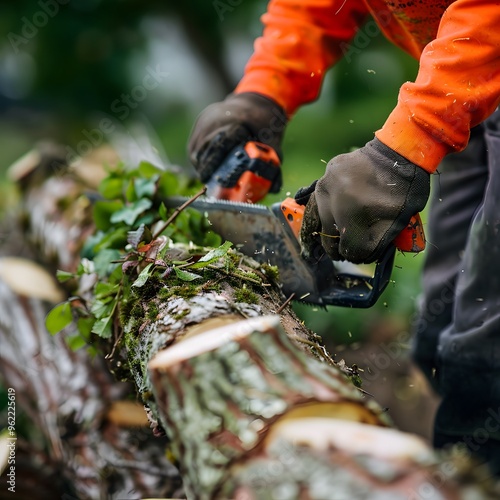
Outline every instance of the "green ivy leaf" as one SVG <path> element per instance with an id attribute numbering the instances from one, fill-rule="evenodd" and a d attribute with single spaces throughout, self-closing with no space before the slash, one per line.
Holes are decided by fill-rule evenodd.
<path id="1" fill-rule="evenodd" d="M 138 218 L 136 222 L 136 225 L 144 224 L 144 225 L 148 226 L 152 224 L 156 219 L 157 221 L 157 215 L 154 214 L 150 212 L 146 213 Z"/>
<path id="2" fill-rule="evenodd" d="M 112 214 L 110 218 L 111 223 L 123 222 L 128 225 L 132 226 L 138 217 L 145 211 L 152 207 L 152 202 L 150 199 L 142 198 L 126 206 Z"/>
<path id="3" fill-rule="evenodd" d="M 185 271 L 174 266 L 174 270 L 178 278 L 184 281 L 191 281 L 202 278 L 201 277 L 201 276 L 191 272 Z"/>
<path id="4" fill-rule="evenodd" d="M 80 334 L 84 339 L 88 341 L 90 339 L 90 335 L 92 331 L 92 328 L 95 322 L 95 318 L 91 317 L 80 317 L 77 321 L 77 327 Z"/>
<path id="5" fill-rule="evenodd" d="M 110 338 L 112 334 L 112 323 L 113 319 L 112 315 L 96 320 L 92 328 L 92 333 L 94 333 L 105 339 Z"/>
<path id="6" fill-rule="evenodd" d="M 207 247 L 215 247 L 220 245 L 222 240 L 221 236 L 216 233 L 212 231 L 207 231 L 204 235 L 201 245 Z"/>
<path id="7" fill-rule="evenodd" d="M 120 212 L 123 207 L 123 202 L 119 201 L 96 201 L 93 206 L 93 219 L 97 228 L 103 231 L 107 231 L 108 229 L 112 227 L 112 223 L 111 218 L 115 213 Z"/>
<path id="8" fill-rule="evenodd" d="M 60 270 L 57 270 L 56 273 L 56 277 L 59 282 L 62 283 L 66 282 L 73 278 L 74 278 L 74 274 L 72 273 Z"/>
<path id="9" fill-rule="evenodd" d="M 138 277 L 131 286 L 138 287 L 142 287 L 147 281 L 150 276 L 151 275 L 150 270 L 154 263 L 150 263 L 142 270 Z"/>
<path id="10" fill-rule="evenodd" d="M 58 333 L 70 324 L 73 320 L 70 302 L 65 301 L 57 305 L 50 311 L 46 317 L 45 322 L 46 327 L 48 331 L 52 336 Z"/>
<path id="11" fill-rule="evenodd" d="M 99 193 L 106 199 L 111 200 L 122 197 L 123 179 L 118 177 L 110 176 L 109 178 L 105 178 L 100 184 L 98 188 Z"/>
<path id="12" fill-rule="evenodd" d="M 86 340 L 83 336 L 78 334 L 79 335 L 68 336 L 65 340 L 69 348 L 74 352 L 86 346 L 87 345 L 87 341 Z"/>
<path id="13" fill-rule="evenodd" d="M 182 189 L 180 189 L 179 180 L 178 175 L 172 172 L 167 171 L 162 173 L 158 185 L 158 189 L 159 193 L 163 196 L 173 196 L 181 194 Z"/>
<path id="14" fill-rule="evenodd" d="M 158 209 L 152 210 L 153 205 L 152 198 L 156 196 L 193 195 L 202 187 L 191 179 L 180 176 L 178 172 L 167 172 L 148 162 L 142 162 L 135 170 L 122 166 L 110 173 L 102 182 L 98 190 L 104 199 L 94 203 L 93 210 L 96 232 L 86 240 L 76 278 L 95 272 L 98 277 L 88 309 L 84 306 L 80 310 L 71 303 L 59 304 L 47 318 L 52 333 L 61 330 L 74 320 L 80 335 L 68 335 L 68 342 L 72 349 L 78 349 L 86 345 L 87 350 L 97 352 L 91 341 L 94 334 L 107 338 L 112 336 L 118 303 L 132 295 L 132 287 L 141 287 L 147 284 L 157 267 L 152 263 L 148 264 L 131 285 L 130 275 L 124 276 L 123 268 L 118 261 L 132 247 L 136 249 L 142 242 L 150 243 L 152 236 L 148 226 L 162 219 L 167 221 L 169 213 L 164 203 L 159 203 Z M 208 219 L 197 211 L 187 209 L 164 233 L 173 234 L 176 242 L 193 242 L 197 245 L 215 247 L 196 263 L 194 269 L 204 267 L 224 256 L 229 250 L 231 243 L 221 244 L 220 238 L 212 232 Z M 192 281 L 203 277 L 187 269 L 186 260 L 178 262 L 180 268 L 174 267 L 177 278 L 184 281 Z M 57 275 L 63 282 L 75 277 L 71 273 L 61 272 Z M 140 255 L 133 251 L 128 255 L 140 260 Z"/>
<path id="15" fill-rule="evenodd" d="M 205 267 L 219 259 L 225 256 L 228 252 L 232 245 L 232 242 L 227 241 L 217 248 L 213 249 L 206 254 L 202 257 L 195 263 L 189 266 L 192 269 L 196 269 Z"/>
<path id="16" fill-rule="evenodd" d="M 164 203 L 162 202 L 160 205 L 159 209 L 158 211 L 159 215 L 163 221 L 166 221 L 168 217 L 167 209 Z"/>
<path id="17" fill-rule="evenodd" d="M 115 294 L 118 289 L 118 285 L 110 282 L 98 282 L 94 289 L 94 295 L 97 299 L 101 299 L 106 298 Z"/>
<path id="18" fill-rule="evenodd" d="M 122 264 L 117 264 L 115 268 L 110 275 L 108 279 L 109 283 L 120 284 L 122 280 L 123 276 Z"/>
<path id="19" fill-rule="evenodd" d="M 117 260 L 121 258 L 121 254 L 118 250 L 112 249 L 103 249 L 97 253 L 93 260 L 95 269 L 95 271 L 100 278 L 104 278 L 111 274 L 114 270 L 119 264 L 111 262 Z"/>
<path id="20" fill-rule="evenodd" d="M 162 172 L 162 170 L 158 167 L 147 161 L 141 161 L 138 167 L 138 172 L 140 176 L 146 178 L 150 178 L 154 176 L 159 176 Z"/>
<path id="21" fill-rule="evenodd" d="M 149 198 L 153 197 L 156 191 L 156 183 L 160 176 L 157 175 L 150 178 L 138 178 L 134 179 L 134 184 L 135 192 L 138 198 L 144 197 Z"/>
<path id="22" fill-rule="evenodd" d="M 91 311 L 95 318 L 99 319 L 110 316 L 114 306 L 112 299 L 112 297 L 105 301 L 97 300 L 93 303 L 91 307 Z"/>
<path id="23" fill-rule="evenodd" d="M 114 227 L 109 229 L 106 233 L 102 234 L 100 239 L 94 241 L 93 250 L 94 254 L 104 249 L 122 249 L 126 244 L 127 227 Z"/>
<path id="24" fill-rule="evenodd" d="M 136 193 L 134 183 L 134 181 L 131 177 L 128 182 L 125 192 L 125 197 L 128 202 L 135 202 L 138 198 L 137 194 Z"/>

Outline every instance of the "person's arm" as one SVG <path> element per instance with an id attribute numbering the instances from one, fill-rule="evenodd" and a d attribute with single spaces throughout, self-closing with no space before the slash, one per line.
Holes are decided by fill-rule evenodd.
<path id="1" fill-rule="evenodd" d="M 291 116 L 300 105 L 313 101 L 318 97 L 325 71 L 342 57 L 358 28 L 369 14 L 364 2 L 357 0 L 270 0 L 267 12 L 261 17 L 265 27 L 262 36 L 256 40 L 254 51 L 246 67 L 244 76 L 236 88 L 235 93 L 253 92 L 262 94 L 274 100 Z"/>
<path id="2" fill-rule="evenodd" d="M 468 143 L 470 129 L 488 117 L 498 106 L 500 99 L 500 5 L 496 1 L 474 0 L 457 0 L 450 5 L 442 17 L 436 39 L 426 46 L 420 59 L 418 75 L 414 83 L 405 83 L 400 90 L 398 104 L 376 135 L 378 139 L 401 155 L 431 173 L 436 170 L 441 160 L 446 154 L 462 150 Z"/>
<path id="3" fill-rule="evenodd" d="M 367 14 L 363 0 L 271 0 L 263 20 L 265 27 L 263 36 L 256 41 L 255 52 L 248 63 L 243 77 L 235 91 L 220 102 L 210 105 L 199 115 L 192 130 L 188 146 L 189 155 L 203 182 L 207 182 L 220 167 L 222 162 L 237 145 L 256 140 L 273 148 L 282 160 L 281 141 L 289 118 L 298 107 L 317 98 L 325 71 L 349 49 L 349 43 Z M 272 185 L 272 192 L 277 192 L 281 185 L 281 174 Z"/>

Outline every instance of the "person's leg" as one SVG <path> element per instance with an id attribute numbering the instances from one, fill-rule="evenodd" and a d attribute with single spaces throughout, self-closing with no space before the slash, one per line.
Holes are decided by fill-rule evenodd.
<path id="1" fill-rule="evenodd" d="M 455 290 L 455 300 L 452 313 L 452 322 L 439 336 L 438 351 L 437 384 L 443 398 L 436 416 L 435 429 L 435 446 L 442 446 L 451 442 L 463 442 L 476 455 L 488 461 L 494 473 L 500 473 L 500 245 L 500 113 L 497 112 L 484 122 L 489 176 L 483 200 L 473 220 L 462 261 L 459 267 Z"/>
<path id="2" fill-rule="evenodd" d="M 488 174 L 484 138 L 484 127 L 478 126 L 472 132 L 468 146 L 463 152 L 451 155 L 445 158 L 439 168 L 439 175 L 432 176 L 433 186 L 429 210 L 428 222 L 425 228 L 427 242 L 422 278 L 423 290 L 416 319 L 412 327 L 414 335 L 412 349 L 413 360 L 426 376 L 434 389 L 438 391 L 434 371 L 436 367 L 436 353 L 439 334 L 451 323 L 455 292 L 456 278 L 460 271 L 461 263 L 472 219 L 482 202 Z"/>

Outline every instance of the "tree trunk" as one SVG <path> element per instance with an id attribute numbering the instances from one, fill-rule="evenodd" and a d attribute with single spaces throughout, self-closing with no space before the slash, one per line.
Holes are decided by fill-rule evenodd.
<path id="1" fill-rule="evenodd" d="M 46 311 L 66 293 L 52 279 L 55 269 L 76 270 L 83 241 L 93 232 L 91 203 L 86 193 L 99 175 L 88 172 L 100 159 L 68 170 L 59 159 L 53 147 L 17 165 L 13 172 L 22 189 L 23 234 L 15 241 L 31 251 L 51 272 L 29 270 L 23 280 L 21 269 L 34 264 L 12 259 L 0 261 L 1 355 L 0 373 L 6 386 L 15 388 L 18 404 L 42 434 L 50 461 L 61 473 L 60 492 L 68 482 L 78 498 L 137 498 L 179 495 L 177 470 L 164 458 L 167 445 L 178 464 L 187 497 L 191 499 L 327 499 L 420 498 L 428 494 L 441 498 L 462 498 L 465 484 L 481 498 L 489 498 L 486 484 L 478 482 L 477 469 L 462 465 L 462 457 L 437 457 L 420 439 L 394 430 L 384 411 L 353 382 L 357 372 L 333 362 L 316 335 L 307 329 L 295 315 L 269 270 L 237 252 L 231 252 L 234 269 L 214 261 L 205 280 L 192 285 L 176 278 L 166 265 L 165 273 L 134 288 L 115 320 L 114 336 L 107 341 L 95 337 L 98 355 L 94 358 L 84 349 L 73 352 L 65 341 L 75 333 L 70 329 L 52 338 L 43 327 Z M 145 408 L 152 429 L 146 437 L 141 418 L 134 417 L 137 407 L 130 399 L 135 393 Z M 174 261 L 190 250 L 187 245 L 170 244 L 168 254 Z M 79 294 L 92 300 L 93 278 L 81 279 Z M 166 242 L 160 237 L 149 246 L 157 249 Z M 20 255 L 19 245 L 12 245 L 10 255 Z M 137 277 L 140 265 L 130 271 Z M 38 286 L 33 284 L 35 274 L 39 276 Z"/>
<path id="2" fill-rule="evenodd" d="M 93 229 L 88 203 L 83 196 L 85 185 L 70 175 L 64 175 L 58 170 L 58 175 L 49 177 L 45 174 L 57 159 L 53 147 L 45 146 L 25 159 L 16 167 L 31 170 L 29 182 L 23 169 L 21 205 L 2 221 L 2 233 L 10 234 L 5 244 L 0 249 L 0 375 L 3 387 L 15 390 L 17 440 L 16 445 L 15 493 L 8 498 L 61 498 L 95 499 L 100 498 L 142 498 L 154 496 L 171 496 L 179 492 L 181 484 L 177 469 L 164 457 L 165 440 L 151 436 L 143 406 L 133 399 L 134 386 L 115 380 L 104 357 L 91 357 L 86 350 L 72 351 L 66 340 L 75 333 L 73 327 L 53 337 L 45 329 L 45 317 L 54 304 L 65 299 L 66 294 L 54 278 L 55 268 L 75 269 L 78 263 L 78 253 L 83 241 Z M 3 473 L 0 497 L 8 490 Z"/>

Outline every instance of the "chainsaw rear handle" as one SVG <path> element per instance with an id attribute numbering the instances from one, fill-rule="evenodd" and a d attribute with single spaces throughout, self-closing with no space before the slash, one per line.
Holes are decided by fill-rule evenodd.
<path id="1" fill-rule="evenodd" d="M 403 252 L 408 252 L 417 253 L 424 250 L 426 242 L 421 219 L 418 213 L 411 218 L 406 228 L 402 230 L 393 242 L 397 249 Z M 300 231 L 305 210 L 305 206 L 297 203 L 294 199 L 289 197 L 282 201 L 280 207 L 281 212 L 285 220 L 290 227 L 296 238 L 299 239 Z"/>
<path id="2" fill-rule="evenodd" d="M 405 252 L 421 252 L 425 247 L 425 239 L 419 214 L 415 214 L 405 229 L 400 233 L 376 263 L 375 269 L 372 275 L 367 275 L 350 267 L 334 266 L 333 270 L 325 271 L 325 260 L 332 265 L 332 261 L 325 255 L 321 256 L 318 261 L 310 263 L 312 272 L 316 276 L 318 287 L 315 302 L 325 306 L 339 306 L 355 308 L 367 308 L 373 306 L 381 296 L 390 281 L 395 258 L 396 248 Z M 279 217 L 286 231 L 300 249 L 299 238 L 305 209 L 304 205 L 300 205 L 292 198 L 287 198 L 283 202 L 274 204 L 271 208 L 275 215 Z"/>
<path id="3" fill-rule="evenodd" d="M 234 148 L 214 174 L 207 184 L 207 196 L 237 202 L 256 203 L 266 196 L 268 192 L 276 192 L 279 188 L 281 179 L 280 160 L 274 149 L 267 145 L 256 141 L 250 141 Z"/>

